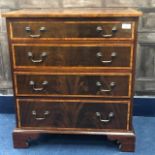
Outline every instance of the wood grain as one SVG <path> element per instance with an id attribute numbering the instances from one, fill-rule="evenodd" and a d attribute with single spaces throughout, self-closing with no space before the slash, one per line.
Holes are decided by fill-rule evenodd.
<path id="1" fill-rule="evenodd" d="M 132 62 L 133 48 L 129 45 L 121 45 L 117 44 L 116 46 L 103 44 L 102 46 L 100 45 L 95 45 L 95 44 L 90 46 L 89 44 L 85 45 L 54 45 L 48 45 L 48 44 L 41 46 L 38 44 L 33 45 L 29 46 L 20 44 L 18 45 L 14 44 L 12 50 L 13 54 L 13 58 L 14 68 L 18 68 L 23 67 L 21 68 L 46 67 L 44 66 L 52 67 L 56 66 L 63 67 L 100 67 L 107 68 L 105 67 L 112 68 L 131 68 Z M 42 62 L 35 63 L 33 60 L 42 60 Z M 42 53 L 46 53 L 46 57 L 41 57 Z M 29 57 L 28 54 L 30 52 L 32 53 L 32 57 Z M 115 57 L 110 56 L 114 53 L 116 53 Z M 102 62 L 103 61 L 111 61 L 110 63 Z M 99 58 L 98 54 L 102 54 Z"/>
<path id="2" fill-rule="evenodd" d="M 130 86 L 129 88 L 130 79 L 128 75 L 123 75 L 121 76 L 117 75 L 113 76 L 106 74 L 101 76 L 99 75 L 94 76 L 76 75 L 46 75 L 43 73 L 42 75 L 20 74 L 16 75 L 15 79 L 16 87 L 16 95 L 21 96 L 62 96 L 62 95 L 67 97 L 67 95 L 72 96 L 76 96 L 82 97 L 86 96 L 93 97 L 130 97 Z M 40 91 L 36 91 L 30 84 L 30 81 L 34 81 L 34 87 L 37 88 L 44 88 Z M 45 81 L 49 82 L 48 83 L 45 87 L 42 83 Z M 116 85 L 113 87 L 110 86 L 112 82 Z"/>
<path id="3" fill-rule="evenodd" d="M 6 13 L 4 13 L 1 15 L 5 17 L 18 18 L 22 18 L 29 17 L 27 18 L 38 17 L 40 18 L 45 17 L 58 17 L 56 18 L 65 17 L 77 17 L 75 18 L 84 17 L 96 18 L 99 17 L 137 17 L 142 15 L 142 12 L 138 11 L 134 9 L 130 9 L 124 8 L 126 9 L 120 8 L 106 8 L 99 8 L 93 9 L 89 8 L 81 9 L 80 8 L 76 9 L 70 9 L 72 8 L 66 9 L 60 9 L 56 8 L 58 9 L 42 9 L 37 10 L 31 9 L 19 10 Z"/>
<path id="4" fill-rule="evenodd" d="M 94 129 L 92 128 L 101 129 L 125 129 L 127 128 L 127 124 L 126 119 L 127 121 L 128 106 L 127 101 L 125 105 L 118 101 L 115 104 L 115 101 L 106 104 L 106 101 L 99 103 L 93 102 L 89 103 L 85 102 L 75 102 L 77 101 L 71 102 L 53 102 L 47 101 L 49 102 L 35 99 L 37 100 L 20 100 L 18 101 L 19 111 L 19 117 L 21 127 L 38 127 L 42 128 L 46 127 L 57 128 L 89 128 Z M 110 112 L 114 112 L 114 117 L 110 122 L 106 123 L 100 122 L 100 119 L 96 116 L 96 112 L 100 112 L 102 115 L 102 119 L 107 119 L 107 117 Z M 45 119 L 43 120 L 38 120 L 34 119 L 37 117 L 45 117 Z M 48 116 L 44 116 L 44 112 L 48 110 L 50 112 Z M 34 109 L 37 113 L 36 117 L 31 114 Z"/>
<path id="5" fill-rule="evenodd" d="M 82 20 L 76 21 L 68 21 L 58 20 L 58 21 L 47 19 L 42 20 L 38 21 L 37 19 L 32 19 L 34 20 L 20 20 L 15 20 L 11 22 L 10 23 L 11 39 L 36 39 L 36 40 L 40 39 L 61 40 L 76 40 L 83 39 L 87 38 L 88 40 L 91 39 L 108 39 L 112 40 L 117 38 L 118 39 L 133 39 L 134 23 L 135 22 L 128 21 L 124 22 L 117 20 L 119 21 L 80 21 Z M 122 28 L 122 24 L 126 23 L 124 24 L 130 24 L 131 28 Z M 38 31 L 41 27 L 45 27 L 47 29 L 43 32 Z M 31 33 L 33 35 L 40 35 L 40 37 L 34 38 L 30 37 Z M 31 31 L 26 32 L 25 28 L 30 26 L 31 30 Z M 115 26 L 117 32 L 113 33 L 112 34 L 112 30 Z M 100 28 L 104 30 L 99 31 L 98 32 L 97 27 L 102 27 Z M 104 35 L 111 35 L 113 36 L 109 37 L 104 37 Z"/>
<path id="6" fill-rule="evenodd" d="M 123 131 L 113 132 L 106 130 L 107 131 L 102 131 L 99 129 L 101 131 L 95 132 L 94 132 L 91 130 L 82 129 L 84 130 L 82 131 L 78 131 L 77 129 L 75 130 L 73 129 L 69 131 L 64 129 L 58 128 L 50 130 L 40 129 L 35 130 L 29 129 L 30 130 L 24 129 L 18 129 L 20 128 L 13 130 L 14 147 L 17 148 L 24 148 L 28 147 L 31 143 L 31 141 L 37 140 L 39 137 L 44 135 L 45 134 L 89 134 L 104 135 L 104 136 L 106 135 L 109 140 L 115 141 L 119 142 L 119 149 L 122 151 L 129 152 L 133 152 L 135 149 L 135 135 L 134 131 L 127 132 Z"/>

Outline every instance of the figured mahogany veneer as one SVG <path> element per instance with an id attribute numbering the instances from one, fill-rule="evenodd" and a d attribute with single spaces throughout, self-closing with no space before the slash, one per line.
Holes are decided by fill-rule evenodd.
<path id="1" fill-rule="evenodd" d="M 67 99 L 65 102 L 60 100 L 56 101 L 50 100 L 38 100 L 36 99 L 32 100 L 23 99 L 19 99 L 18 102 L 19 111 L 18 114 L 19 122 L 18 127 L 24 127 L 45 128 L 74 128 L 74 130 L 79 129 L 77 128 L 96 129 L 103 129 L 101 130 L 110 129 L 118 129 L 123 130 L 128 129 L 128 107 L 129 102 L 127 101 L 104 101 L 96 103 L 97 102 L 90 101 L 75 102 L 71 101 L 67 102 Z M 113 113 L 113 117 L 109 118 L 109 113 Z M 101 116 L 100 117 L 95 113 L 97 112 L 101 114 Z M 105 122 L 100 120 L 105 120 Z"/>
<path id="2" fill-rule="evenodd" d="M 91 44 L 77 45 L 78 44 L 68 45 L 51 45 L 45 44 L 47 45 L 34 44 L 28 46 L 27 44 L 23 45 L 24 44 L 13 44 L 12 50 L 13 58 L 14 68 L 22 68 L 24 69 L 38 67 L 46 67 L 44 66 L 51 68 L 59 66 L 60 67 L 93 67 L 111 68 L 115 68 L 117 69 L 121 67 L 127 68 L 131 68 L 132 67 L 133 55 L 133 46 L 128 44 L 118 44 L 114 45 L 110 44 L 95 45 Z"/>
<path id="3" fill-rule="evenodd" d="M 32 139 L 35 140 L 44 134 L 85 134 L 106 135 L 108 139 L 113 141 L 117 140 L 119 143 L 119 148 L 123 151 L 134 151 L 135 147 L 135 135 L 132 126 L 132 109 L 133 105 L 132 100 L 134 91 L 133 87 L 134 83 L 135 60 L 138 18 L 142 13 L 132 9 L 97 9 L 78 9 L 30 10 L 22 10 L 9 12 L 2 15 L 6 17 L 12 69 L 12 73 L 14 89 L 14 94 L 16 98 L 16 112 L 17 128 L 13 131 L 14 148 L 21 148 L 28 147 Z"/>
<path id="4" fill-rule="evenodd" d="M 126 22 L 132 27 L 129 29 L 123 29 L 121 25 L 125 22 L 117 21 L 71 21 L 57 20 L 59 21 L 51 20 L 43 20 L 37 21 L 33 20 L 21 21 L 23 20 L 18 21 L 14 20 L 15 21 L 11 22 L 9 27 L 11 31 L 11 39 L 17 39 L 38 38 L 43 39 L 41 38 L 54 39 L 65 39 L 63 40 L 75 39 L 77 40 L 87 38 L 87 40 L 92 39 L 98 38 L 102 40 L 102 39 L 109 38 L 111 34 L 112 35 L 112 39 L 125 39 L 123 38 L 129 39 L 133 39 L 135 23 L 130 21 Z"/>
<path id="5" fill-rule="evenodd" d="M 73 95 L 75 96 L 86 97 L 84 96 L 93 97 L 115 97 L 119 98 L 126 97 L 130 97 L 131 95 L 131 75 L 129 74 L 112 74 L 94 75 L 96 76 L 90 75 L 58 75 L 40 74 L 34 73 L 30 75 L 29 76 L 29 72 L 24 74 L 18 74 L 14 77 L 16 86 L 16 95 L 19 96 L 62 96 L 62 95 L 67 97 L 68 96 L 72 97 Z"/>

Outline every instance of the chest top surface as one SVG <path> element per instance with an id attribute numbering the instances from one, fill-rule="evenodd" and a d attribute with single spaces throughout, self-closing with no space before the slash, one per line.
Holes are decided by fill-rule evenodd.
<path id="1" fill-rule="evenodd" d="M 73 18 L 80 17 L 137 17 L 142 15 L 142 13 L 141 12 L 134 9 L 125 9 L 121 8 L 117 9 L 111 8 L 98 8 L 92 9 L 88 8 L 80 9 L 72 8 L 74 9 L 32 9 L 18 10 L 5 13 L 2 14 L 2 16 L 10 18 L 15 18 L 32 17 L 61 17 L 59 18 L 68 17 L 75 17 Z"/>

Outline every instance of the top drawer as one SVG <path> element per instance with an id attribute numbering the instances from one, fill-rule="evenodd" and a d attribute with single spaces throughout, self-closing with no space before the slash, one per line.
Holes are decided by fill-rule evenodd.
<path id="1" fill-rule="evenodd" d="M 51 40 L 85 40 L 83 39 L 92 40 L 103 40 L 107 39 L 112 40 L 129 40 L 133 39 L 134 35 L 134 31 L 135 23 L 131 21 L 126 21 L 128 22 L 122 21 L 77 21 L 47 20 L 38 20 L 40 21 L 34 20 L 16 20 L 9 23 L 9 26 L 11 34 L 11 39 L 38 39 L 46 39 L 47 41 L 48 37 Z"/>

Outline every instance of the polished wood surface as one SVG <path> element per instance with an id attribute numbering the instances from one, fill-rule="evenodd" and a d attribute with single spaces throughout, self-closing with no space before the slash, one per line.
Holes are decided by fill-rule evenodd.
<path id="1" fill-rule="evenodd" d="M 119 145 L 119 149 L 124 152 L 134 152 L 135 150 L 135 145 L 136 139 L 135 135 L 129 136 L 128 135 L 124 136 L 109 135 L 108 134 L 108 139 L 113 141 L 117 141 Z"/>
<path id="2" fill-rule="evenodd" d="M 10 18 L 25 18 L 38 17 L 42 18 L 43 17 L 58 17 L 56 18 L 63 17 L 77 17 L 75 18 L 84 17 L 88 17 L 92 18 L 103 17 L 137 17 L 142 15 L 142 12 L 138 11 L 134 9 L 126 8 L 110 8 L 90 8 L 74 8 L 64 9 L 60 9 L 56 8 L 58 9 L 33 9 L 29 9 L 13 11 L 5 13 L 2 14 L 2 16 Z"/>
<path id="3" fill-rule="evenodd" d="M 14 68 L 19 67 L 25 68 L 30 67 L 28 68 L 37 67 L 43 67 L 47 66 L 51 68 L 53 67 L 51 66 L 68 67 L 101 67 L 106 68 L 104 67 L 112 68 L 116 68 L 120 67 L 131 68 L 132 63 L 133 49 L 131 45 L 121 45 L 117 44 L 116 46 L 108 44 L 110 45 L 105 44 L 101 45 L 95 45 L 95 44 L 90 46 L 89 44 L 83 45 L 77 45 L 77 44 L 70 46 L 72 45 L 47 45 L 49 44 L 43 45 L 37 44 L 29 46 L 21 44 L 14 44 L 12 48 L 14 60 Z"/>
<path id="4" fill-rule="evenodd" d="M 123 103 L 122 105 L 121 101 L 116 103 L 111 101 L 110 103 L 106 104 L 106 100 L 102 103 L 95 103 L 97 102 L 92 103 L 71 102 L 67 103 L 67 101 L 65 102 L 50 102 L 34 100 L 30 101 L 24 100 L 19 100 L 18 105 L 19 103 L 20 123 L 21 127 L 38 127 L 43 128 L 47 127 L 56 128 L 89 128 L 94 129 L 92 128 L 99 129 L 127 129 L 127 124 L 128 104 Z M 114 117 L 110 118 L 108 117 L 109 113 L 113 113 Z M 96 115 L 96 112 L 99 112 L 101 114 L 101 118 Z M 102 122 L 101 119 L 105 120 L 109 120 L 109 122 Z M 37 115 L 33 115 L 33 111 L 35 111 Z M 48 111 L 49 112 L 46 116 L 44 113 Z"/>
<path id="5" fill-rule="evenodd" d="M 42 129 L 44 130 L 39 129 L 37 130 L 28 129 L 30 130 L 25 129 L 21 129 L 17 128 L 13 131 L 14 145 L 14 147 L 17 148 L 28 148 L 31 143 L 31 141 L 35 141 L 41 137 L 45 134 L 79 134 L 77 135 L 83 134 L 87 134 L 94 135 L 94 134 L 102 136 L 103 135 L 107 135 L 107 136 L 110 141 L 114 141 L 116 144 L 116 140 L 120 150 L 124 152 L 134 152 L 135 150 L 135 134 L 133 130 L 132 130 L 128 132 L 121 132 L 123 131 L 115 132 L 109 132 L 108 130 L 104 131 L 92 132 L 94 131 L 89 130 L 89 131 L 85 129 L 85 131 L 77 131 L 73 129 L 69 131 L 68 130 L 64 130 L 64 128 L 60 129 L 62 128 L 57 129 L 49 130 Z"/>
<path id="6" fill-rule="evenodd" d="M 38 96 L 42 95 L 42 96 L 46 95 L 51 96 L 51 95 L 55 96 L 66 95 L 64 96 L 71 95 L 77 95 L 83 97 L 88 95 L 91 97 L 130 97 L 130 86 L 129 88 L 130 76 L 128 75 L 121 75 L 123 76 L 115 75 L 107 75 L 107 74 L 100 76 L 101 75 L 91 76 L 80 75 L 82 76 L 76 75 L 65 75 L 67 76 L 61 75 L 47 75 L 41 74 L 43 75 L 18 74 L 15 78 L 17 86 L 16 85 L 17 90 L 17 94 L 15 95 L 24 96 Z M 43 85 L 46 80 L 47 84 Z M 33 82 L 32 86 L 30 83 L 33 81 Z"/>
<path id="7" fill-rule="evenodd" d="M 12 73 L 14 92 L 16 99 L 16 115 L 17 129 L 13 131 L 14 147 L 19 148 L 28 147 L 29 141 L 35 140 L 41 135 L 45 133 L 62 134 L 84 134 L 107 135 L 110 140 L 119 140 L 121 151 L 134 151 L 135 141 L 135 136 L 132 127 L 132 114 L 133 102 L 132 100 L 134 91 L 135 65 L 137 30 L 138 17 L 141 15 L 141 12 L 130 9 L 101 9 L 74 9 L 36 10 L 25 10 L 15 11 L 3 14 L 6 18 L 12 68 Z"/>
<path id="8" fill-rule="evenodd" d="M 39 21 L 35 19 L 31 20 L 20 20 L 15 20 L 12 22 L 10 22 L 11 35 L 11 39 L 22 38 L 32 38 L 36 39 L 41 38 L 51 38 L 56 39 L 60 38 L 64 39 L 75 38 L 82 38 L 80 39 L 86 38 L 91 39 L 96 38 L 105 39 L 126 38 L 133 38 L 134 26 L 134 22 L 124 21 L 125 22 L 119 21 L 80 21 L 82 20 L 76 21 L 67 21 L 57 20 L 59 21 L 52 20 L 48 20 L 44 19 Z M 127 27 L 127 28 L 122 25 L 126 24 L 130 27 Z M 39 30 L 42 28 L 46 29 L 43 31 Z"/>

